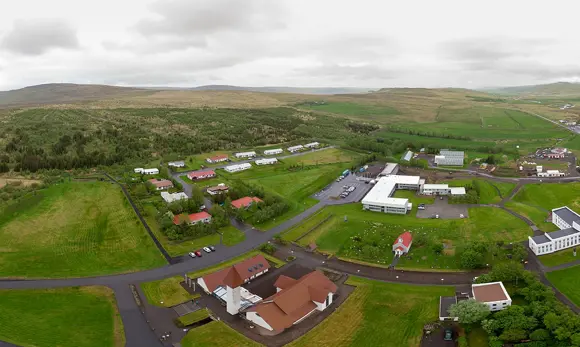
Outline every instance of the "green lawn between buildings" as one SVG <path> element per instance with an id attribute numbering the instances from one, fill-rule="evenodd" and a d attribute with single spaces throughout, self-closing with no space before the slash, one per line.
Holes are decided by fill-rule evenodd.
<path id="1" fill-rule="evenodd" d="M 209 318 L 209 313 L 207 309 L 200 309 L 200 310 L 193 312 L 187 314 L 178 318 L 177 320 L 181 326 L 185 327 L 201 321 L 205 319 Z"/>
<path id="2" fill-rule="evenodd" d="M 140 285 L 149 303 L 156 306 L 165 307 L 171 307 L 195 298 L 182 288 L 180 284 L 184 279 L 181 275 L 150 282 L 142 283 Z M 222 269 L 259 254 L 263 255 L 267 260 L 277 268 L 283 266 L 285 262 L 274 257 L 259 251 L 249 252 L 216 265 L 195 272 L 187 273 L 190 277 L 195 279 Z"/>
<path id="3" fill-rule="evenodd" d="M 574 303 L 575 305 L 580 306 L 580 266 L 574 266 L 566 269 L 548 272 L 546 274 L 547 279 L 560 291 Z"/>
<path id="4" fill-rule="evenodd" d="M 550 254 L 539 256 L 539 258 L 543 265 L 550 267 L 565 264 L 576 261 L 580 260 L 580 253 L 577 249 L 577 256 L 574 257 L 573 248 L 570 248 L 559 251 Z"/>
<path id="5" fill-rule="evenodd" d="M 110 183 L 98 182 L 74 182 L 50 186 L 10 206 L 0 213 L 0 277 L 72 277 L 93 276 L 142 270 L 161 266 L 165 264 L 165 260 L 157 249 L 118 186 Z"/>
<path id="6" fill-rule="evenodd" d="M 469 208 L 469 218 L 453 220 L 427 219 L 419 219 L 411 215 L 401 215 L 377 213 L 363 210 L 361 203 L 336 206 L 327 206 L 317 214 L 289 231 L 284 237 L 290 241 L 290 236 L 297 237 L 306 232 L 325 219 L 329 215 L 333 215 L 298 243 L 304 246 L 316 241 L 319 251 L 334 254 L 339 257 L 382 265 L 390 265 L 392 258 L 391 245 L 398 235 L 407 230 L 415 233 L 415 240 L 420 236 L 426 240 L 424 247 L 415 241 L 410 253 L 411 259 L 404 257 L 400 259 L 398 267 L 409 269 L 457 270 L 459 265 L 459 256 L 464 246 L 471 241 L 494 241 L 515 242 L 525 240 L 533 232 L 524 222 L 504 211 L 493 207 Z M 447 246 L 444 256 L 437 256 L 432 250 L 432 244 L 443 243 Z M 491 263 L 496 259 L 490 258 L 486 262 Z"/>
<path id="7" fill-rule="evenodd" d="M 64 346 L 87 347 L 123 347 L 125 343 L 123 324 L 117 309 L 116 301 L 112 290 L 106 287 L 98 286 L 33 290 L 0 290 L 0 340 L 8 342 L 25 347 L 43 347 Z"/>
<path id="8" fill-rule="evenodd" d="M 387 283 L 354 277 L 350 277 L 346 283 L 356 287 L 347 300 L 322 322 L 304 336 L 289 344 L 288 347 L 314 346 L 332 346 L 336 347 L 357 346 L 377 346 L 386 345 L 387 341 L 389 346 L 419 346 L 424 324 L 438 320 L 438 311 L 439 297 L 453 295 L 455 288 L 446 286 L 416 286 Z"/>
<path id="9" fill-rule="evenodd" d="M 182 339 L 181 344 L 184 347 L 221 347 L 225 346 L 246 347 L 258 347 L 262 345 L 246 337 L 230 327 L 223 322 L 219 321 L 212 321 L 212 322 L 190 330 L 186 336 Z"/>

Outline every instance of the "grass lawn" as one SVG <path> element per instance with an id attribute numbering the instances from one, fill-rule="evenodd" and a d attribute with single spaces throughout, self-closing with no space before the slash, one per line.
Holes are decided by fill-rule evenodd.
<path id="1" fill-rule="evenodd" d="M 223 236 L 223 244 L 227 246 L 232 246 L 241 242 L 245 240 L 246 237 L 244 233 L 233 226 L 229 224 L 229 226 L 219 229 L 219 232 L 221 232 Z"/>
<path id="2" fill-rule="evenodd" d="M 185 302 L 194 299 L 199 296 L 193 296 L 186 291 L 180 284 L 184 279 L 182 276 L 176 276 L 168 278 L 140 284 L 141 288 L 145 294 L 148 302 L 152 305 L 163 307 L 171 307 Z"/>
<path id="3" fill-rule="evenodd" d="M 573 253 L 573 249 L 569 248 L 549 254 L 545 255 L 539 256 L 539 258 L 543 265 L 550 267 L 568 263 L 575 261 L 580 260 L 580 254 L 577 253 L 576 258 Z"/>
<path id="4" fill-rule="evenodd" d="M 0 277 L 77 277 L 136 271 L 162 266 L 165 262 L 118 186 L 109 183 L 97 182 L 74 182 L 64 184 L 54 185 L 6 208 L 0 215 Z"/>
<path id="5" fill-rule="evenodd" d="M 87 347 L 121 347 L 125 345 L 125 339 L 123 326 L 117 307 L 113 291 L 107 287 L 97 286 L 34 290 L 0 290 L 0 340 L 8 342 L 25 347 L 41 347 L 64 346 Z"/>
<path id="6" fill-rule="evenodd" d="M 480 327 L 476 327 L 471 330 L 469 334 L 467 334 L 467 338 L 469 347 L 487 347 L 489 346 L 489 342 L 487 333 Z"/>
<path id="7" fill-rule="evenodd" d="M 200 310 L 190 313 L 180 317 L 177 319 L 182 326 L 188 326 L 201 321 L 207 318 L 209 318 L 209 312 L 205 309 L 200 309 Z"/>
<path id="8" fill-rule="evenodd" d="M 549 210 L 559 207 L 566 206 L 578 212 L 580 211 L 580 183 L 555 183 L 541 184 L 529 184 L 524 186 L 513 199 L 513 201 L 535 206 L 539 206 Z"/>
<path id="9" fill-rule="evenodd" d="M 559 290 L 578 306 L 580 306 L 580 266 L 575 266 L 565 269 L 551 272 L 547 272 L 546 275 L 547 279 Z"/>
<path id="10" fill-rule="evenodd" d="M 224 346 L 247 347 L 258 347 L 262 345 L 244 336 L 221 321 L 212 321 L 212 322 L 190 330 L 180 343 L 184 347 L 220 347 Z"/>
<path id="11" fill-rule="evenodd" d="M 351 163 L 362 155 L 358 153 L 338 148 L 330 148 L 318 151 L 304 152 L 304 154 L 283 159 L 284 164 L 289 165 L 317 165 L 337 163 Z"/>
<path id="12" fill-rule="evenodd" d="M 342 305 L 331 315 L 307 334 L 287 346 L 291 347 L 312 346 L 335 346 L 339 347 L 348 346 L 405 346 L 414 347 L 419 345 L 424 324 L 438 319 L 438 312 L 439 296 L 453 295 L 454 287 L 438 286 L 415 286 L 385 283 L 350 276 L 346 283 L 357 287 L 354 291 Z"/>
<path id="13" fill-rule="evenodd" d="M 415 269 L 454 270 L 458 269 L 459 254 L 463 247 L 471 241 L 482 241 L 487 242 L 496 241 L 513 242 L 525 240 L 532 233 L 530 228 L 521 220 L 500 209 L 489 207 L 473 208 L 469 209 L 469 218 L 453 220 L 429 219 L 418 219 L 411 215 L 382 214 L 362 210 L 361 204 L 349 204 L 325 207 L 319 215 L 322 221 L 325 212 L 334 216 L 299 242 L 305 245 L 315 241 L 320 251 L 355 260 L 385 265 L 391 264 L 392 258 L 392 243 L 398 235 L 407 230 L 415 234 L 413 247 L 408 257 L 401 258 L 398 266 L 402 268 Z M 444 255 L 438 256 L 432 250 L 433 244 L 445 244 Z M 306 223 L 317 224 L 309 219 Z M 495 260 L 486 259 L 490 264 Z M 347 221 L 343 221 L 346 215 Z"/>
<path id="14" fill-rule="evenodd" d="M 459 179 L 457 180 L 446 180 L 443 182 L 448 184 L 452 187 L 461 187 L 467 185 L 475 186 L 474 185 L 476 181 L 479 187 L 479 203 L 484 204 L 490 204 L 499 203 L 503 197 L 507 197 L 516 186 L 514 183 L 494 182 L 488 180 L 482 179 Z"/>
<path id="15" fill-rule="evenodd" d="M 550 222 L 546 222 L 549 212 L 545 211 L 540 208 L 513 201 L 506 202 L 505 207 L 521 215 L 526 217 L 534 222 L 542 231 L 547 232 L 559 230 L 557 226 Z"/>
<path id="16" fill-rule="evenodd" d="M 310 216 L 301 223 L 294 226 L 286 231 L 282 235 L 282 239 L 286 241 L 295 241 L 302 236 L 321 223 L 332 214 L 325 210 L 321 210 L 316 213 Z"/>

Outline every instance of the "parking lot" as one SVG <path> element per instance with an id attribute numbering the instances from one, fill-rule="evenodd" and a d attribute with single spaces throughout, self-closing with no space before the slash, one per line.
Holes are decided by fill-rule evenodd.
<path id="1" fill-rule="evenodd" d="M 334 181 L 334 182 L 313 196 L 321 201 L 330 201 L 335 202 L 339 201 L 342 203 L 359 202 L 373 186 L 365 182 L 356 180 L 356 176 L 351 174 L 347 176 L 339 182 Z M 345 187 L 346 186 L 355 188 L 345 197 L 341 197 L 341 194 L 346 190 Z"/>
<path id="2" fill-rule="evenodd" d="M 448 204 L 448 199 L 444 196 L 442 200 L 437 196 L 433 204 L 425 204 L 425 210 L 417 210 L 416 218 L 433 218 L 433 216 L 438 215 L 440 219 L 460 219 L 462 214 L 464 218 L 468 218 L 468 210 L 467 206 L 463 205 Z"/>

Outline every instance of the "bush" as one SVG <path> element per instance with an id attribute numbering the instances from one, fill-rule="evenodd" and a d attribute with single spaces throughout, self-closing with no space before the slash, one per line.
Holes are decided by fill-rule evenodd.
<path id="1" fill-rule="evenodd" d="M 272 255 L 276 252 L 277 248 L 273 245 L 269 243 L 268 243 L 261 245 L 259 248 L 261 251 L 267 254 Z"/>
<path id="2" fill-rule="evenodd" d="M 460 336 L 457 340 L 458 346 L 461 347 L 468 347 L 469 345 L 466 337 L 464 336 Z"/>
<path id="3" fill-rule="evenodd" d="M 287 262 L 290 262 L 296 259 L 296 257 L 294 256 L 288 256 L 286 259 Z"/>

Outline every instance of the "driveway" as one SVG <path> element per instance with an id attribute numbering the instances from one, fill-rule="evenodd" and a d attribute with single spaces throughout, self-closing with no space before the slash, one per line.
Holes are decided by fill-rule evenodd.
<path id="1" fill-rule="evenodd" d="M 416 218 L 431 218 L 436 215 L 438 215 L 440 219 L 460 219 L 462 214 L 466 219 L 468 216 L 468 205 L 460 204 L 448 204 L 448 197 L 444 196 L 442 201 L 439 196 L 435 199 L 433 204 L 426 204 L 425 210 L 417 210 Z"/>

